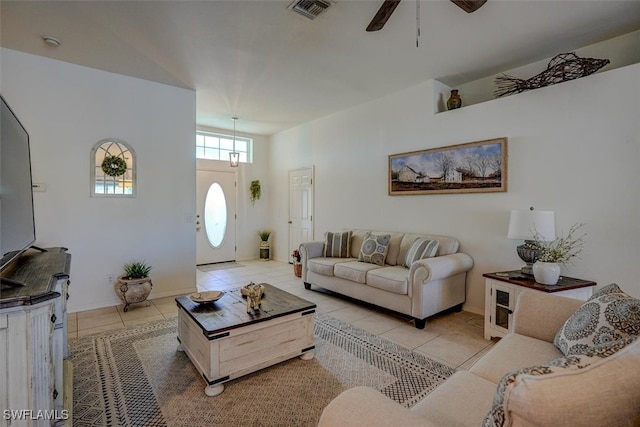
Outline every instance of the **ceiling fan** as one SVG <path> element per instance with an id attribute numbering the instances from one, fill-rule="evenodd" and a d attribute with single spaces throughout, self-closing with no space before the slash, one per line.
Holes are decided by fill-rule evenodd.
<path id="1" fill-rule="evenodd" d="M 385 0 L 380 8 L 366 29 L 367 32 L 377 31 L 383 28 L 383 27 L 394 11 L 400 2 L 402 0 Z M 468 13 L 472 13 L 481 7 L 488 0 L 449 0 Z"/>

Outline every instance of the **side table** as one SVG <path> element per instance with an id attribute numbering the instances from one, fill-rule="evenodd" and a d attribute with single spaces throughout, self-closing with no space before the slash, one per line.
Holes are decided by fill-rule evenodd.
<path id="1" fill-rule="evenodd" d="M 529 289 L 540 292 L 554 293 L 556 295 L 582 300 L 587 300 L 592 294 L 596 282 L 562 276 L 557 285 L 545 285 L 536 282 L 532 276 L 526 275 L 522 278 L 513 278 L 521 275 L 520 270 L 482 274 L 485 279 L 485 305 L 484 336 L 488 341 L 493 337 L 502 337 L 512 330 L 513 326 L 512 316 L 517 298 L 520 292 Z"/>

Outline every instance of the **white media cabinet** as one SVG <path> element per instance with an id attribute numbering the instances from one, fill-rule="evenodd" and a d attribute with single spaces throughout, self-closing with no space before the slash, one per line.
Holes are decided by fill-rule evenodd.
<path id="1" fill-rule="evenodd" d="M 70 409 L 63 404 L 70 401 L 65 396 L 63 361 L 68 355 L 66 302 L 68 297 L 70 262 L 71 257 L 64 248 L 30 249 L 20 256 L 2 272 L 2 287 L 0 295 L 0 409 L 0 426 L 42 426 L 63 425 L 70 416 Z"/>

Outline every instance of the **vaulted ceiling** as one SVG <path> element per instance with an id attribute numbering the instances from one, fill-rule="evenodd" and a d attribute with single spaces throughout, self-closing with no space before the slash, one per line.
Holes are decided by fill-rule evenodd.
<path id="1" fill-rule="evenodd" d="M 232 129 L 231 116 L 238 116 L 237 131 L 268 135 L 380 97 L 434 77 L 453 86 L 640 29 L 640 1 L 596 0 L 490 0 L 476 12 L 468 14 L 448 0 L 419 0 L 420 35 L 417 46 L 417 5 L 415 0 L 403 0 L 382 30 L 368 33 L 364 30 L 381 5 L 383 0 L 335 0 L 332 7 L 312 21 L 286 9 L 291 1 L 267 0 L 191 1 L 4 1 L 0 3 L 1 24 L 0 45 L 4 47 L 94 68 L 195 90 L 197 95 L 197 125 Z M 55 36 L 63 44 L 53 49 L 42 41 L 44 35 Z"/>

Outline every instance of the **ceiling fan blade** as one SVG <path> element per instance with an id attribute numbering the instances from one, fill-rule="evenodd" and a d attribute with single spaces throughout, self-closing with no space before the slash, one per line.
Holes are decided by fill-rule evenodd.
<path id="1" fill-rule="evenodd" d="M 366 29 L 367 32 L 377 31 L 383 28 L 383 27 L 401 0 L 385 0 L 384 2 L 370 23 Z"/>
<path id="2" fill-rule="evenodd" d="M 473 13 L 486 3 L 487 0 L 450 0 L 455 4 L 462 9 L 468 13 Z"/>

